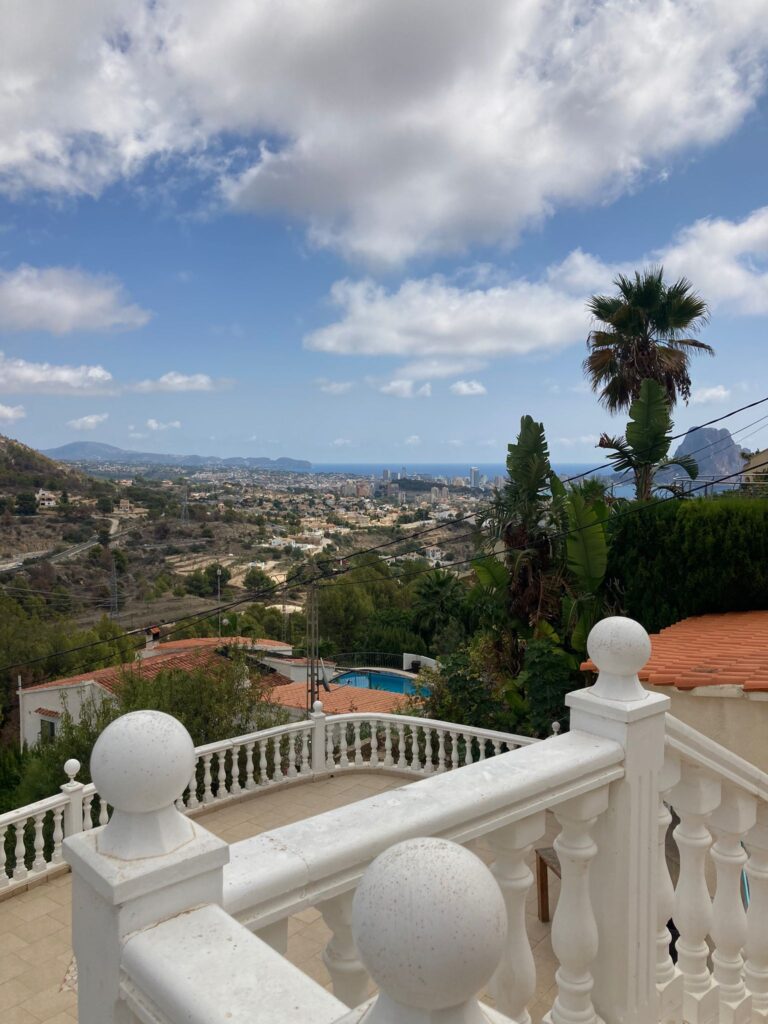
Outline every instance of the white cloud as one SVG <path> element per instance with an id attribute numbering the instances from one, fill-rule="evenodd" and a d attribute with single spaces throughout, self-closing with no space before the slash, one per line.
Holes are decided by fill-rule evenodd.
<path id="1" fill-rule="evenodd" d="M 411 398 L 422 397 L 427 398 L 431 396 L 431 384 L 428 382 L 417 388 L 413 380 L 405 379 L 393 379 L 378 389 L 384 394 L 400 398 Z"/>
<path id="2" fill-rule="evenodd" d="M 180 429 L 182 424 L 179 420 L 164 422 L 159 421 L 153 418 L 149 418 L 146 422 L 146 427 L 151 431 L 162 431 L 170 429 Z"/>
<path id="3" fill-rule="evenodd" d="M 691 398 L 692 404 L 706 404 L 722 402 L 728 399 L 731 394 L 731 390 L 722 385 L 715 385 L 715 386 L 696 388 L 693 391 Z"/>
<path id="4" fill-rule="evenodd" d="M 346 447 L 352 444 L 351 440 L 347 438 L 339 437 L 334 440 L 331 444 L 334 447 Z"/>
<path id="5" fill-rule="evenodd" d="M 79 418 L 68 421 L 66 425 L 73 429 L 82 431 L 95 429 L 109 418 L 109 413 L 102 413 L 100 414 L 92 414 L 83 416 Z"/>
<path id="6" fill-rule="evenodd" d="M 419 446 L 421 443 L 421 439 L 419 435 L 413 434 L 406 438 L 404 443 L 408 446 Z"/>
<path id="7" fill-rule="evenodd" d="M 487 390 L 483 384 L 476 380 L 460 380 L 453 383 L 449 389 L 453 394 L 460 396 L 479 396 L 487 394 Z"/>
<path id="8" fill-rule="evenodd" d="M 456 448 L 463 447 L 463 441 L 459 439 L 452 439 L 445 442 L 450 446 Z"/>
<path id="9" fill-rule="evenodd" d="M 39 268 L 22 264 L 14 270 L 0 272 L 0 331 L 44 331 L 56 334 L 63 334 L 78 330 L 91 331 L 141 327 L 149 320 L 150 314 L 136 305 L 128 303 L 120 283 L 113 277 L 89 274 L 80 270 L 62 267 Z"/>
<path id="10" fill-rule="evenodd" d="M 436 275 L 430 278 L 405 280 L 396 291 L 389 292 L 369 279 L 336 281 L 331 290 L 331 300 L 341 311 L 339 320 L 304 337 L 306 347 L 338 354 L 398 356 L 415 359 L 446 359 L 448 364 L 508 355 L 523 355 L 544 350 L 555 350 L 586 337 L 586 319 L 583 294 L 574 295 L 545 281 L 512 280 L 505 286 L 463 289 Z"/>
<path id="11" fill-rule="evenodd" d="M 2 7 L 0 32 L 5 44 L 0 83 L 0 113 L 4 127 L 0 150 L 0 184 L 13 196 L 26 189 L 95 195 L 117 179 L 129 179 L 155 158 L 174 159 L 208 181 L 221 180 L 223 197 L 240 209 L 285 212 L 304 221 L 314 242 L 378 260 L 398 260 L 420 252 L 451 250 L 475 242 L 512 242 L 523 226 L 564 204 L 609 200 L 630 185 L 673 169 L 676 155 L 718 142 L 743 123 L 761 91 L 768 30 L 764 0 L 710 0 L 706 3 L 573 0 L 566 4 L 477 0 L 468 18 L 466 0 L 405 5 L 379 0 L 360 5 L 338 0 L 285 0 L 280 4 L 231 0 L 223 7 L 205 0 L 171 0 L 150 4 L 129 0 L 40 1 Z"/>
<path id="12" fill-rule="evenodd" d="M 163 391 L 176 392 L 199 391 L 211 391 L 221 386 L 223 382 L 217 382 L 210 376 L 202 373 L 192 374 L 185 374 L 175 371 L 171 371 L 156 379 L 147 379 L 136 384 L 134 390 L 141 392 L 150 392 Z"/>
<path id="13" fill-rule="evenodd" d="M 16 421 L 25 417 L 26 413 L 24 407 L 20 405 L 14 406 L 10 406 L 0 403 L 0 422 L 5 423 L 11 423 Z"/>
<path id="14" fill-rule="evenodd" d="M 101 365 L 85 365 L 77 366 L 36 363 L 16 358 L 8 358 L 0 351 L 0 393 L 77 393 L 85 391 L 92 393 L 104 393 L 110 390 L 113 380 L 112 375 Z"/>
<path id="15" fill-rule="evenodd" d="M 342 395 L 347 393 L 354 387 L 353 382 L 347 381 L 332 381 L 324 378 L 320 378 L 315 383 L 321 392 L 332 395 Z"/>
<path id="16" fill-rule="evenodd" d="M 663 263 L 667 280 L 688 276 L 712 308 L 743 315 L 768 313 L 768 206 L 739 221 L 700 221 L 679 231 L 668 244 L 625 263 L 608 263 L 577 248 L 562 261 L 547 268 L 539 279 L 513 278 L 485 287 L 462 287 L 441 276 L 405 280 L 391 292 L 367 278 L 355 281 L 346 278 L 333 284 L 329 298 L 339 311 L 335 321 L 308 334 L 304 339 L 305 347 L 334 354 L 399 357 L 411 360 L 385 390 L 410 398 L 414 382 L 429 370 L 437 376 L 465 372 L 468 366 L 481 367 L 494 358 L 552 354 L 572 344 L 584 344 L 590 327 L 585 301 L 591 292 L 612 292 L 615 276 L 652 263 Z M 587 393 L 590 389 L 586 381 L 569 386 L 572 393 Z M 550 393 L 558 393 L 562 386 L 550 380 L 544 382 Z M 474 381 L 463 379 L 457 385 L 471 385 Z"/>
<path id="17" fill-rule="evenodd" d="M 600 436 L 593 434 L 586 434 L 573 437 L 559 437 L 555 439 L 555 443 L 568 448 L 573 447 L 596 446 Z"/>

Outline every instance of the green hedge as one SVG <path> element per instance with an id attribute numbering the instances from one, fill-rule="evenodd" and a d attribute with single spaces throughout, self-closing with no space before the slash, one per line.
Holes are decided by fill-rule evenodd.
<path id="1" fill-rule="evenodd" d="M 616 585 L 625 612 L 653 632 L 689 616 L 715 612 L 742 611 L 768 608 L 768 499 L 732 496 L 662 502 L 637 513 L 618 518 L 613 524 L 608 576 Z"/>

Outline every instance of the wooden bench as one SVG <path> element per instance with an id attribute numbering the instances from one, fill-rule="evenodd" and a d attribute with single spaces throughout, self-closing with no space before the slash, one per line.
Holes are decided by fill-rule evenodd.
<path id="1" fill-rule="evenodd" d="M 561 878 L 561 869 L 558 855 L 553 847 L 535 849 L 538 915 L 539 920 L 546 923 L 550 921 L 549 894 L 549 888 L 548 871 L 551 870 L 557 878 Z"/>

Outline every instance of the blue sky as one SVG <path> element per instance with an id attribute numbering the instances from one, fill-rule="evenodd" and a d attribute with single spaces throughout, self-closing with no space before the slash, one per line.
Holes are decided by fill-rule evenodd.
<path id="1" fill-rule="evenodd" d="M 766 193 L 768 0 L 700 3 L 695 20 L 683 0 L 608 5 L 577 0 L 547 15 L 535 0 L 477 0 L 471 19 L 460 0 L 375 1 L 356 9 L 338 0 L 299 3 L 108 0 L 95 12 L 86 0 L 5 7 L 0 26 L 11 56 L 0 75 L 0 431 L 43 449 L 72 440 L 99 440 L 134 449 L 231 455 L 287 455 L 317 462 L 390 460 L 394 463 L 501 461 L 523 412 L 544 420 L 553 453 L 561 461 L 594 461 L 597 434 L 618 429 L 583 383 L 580 366 L 590 325 L 583 305 L 591 292 L 609 290 L 615 273 L 661 259 L 671 277 L 685 273 L 712 306 L 712 321 L 704 333 L 718 357 L 694 362 L 694 402 L 675 411 L 681 429 L 763 396 L 768 378 L 768 197 Z M 728 421 L 735 430 L 757 416 L 753 412 Z M 767 427 L 744 444 L 768 444 Z"/>

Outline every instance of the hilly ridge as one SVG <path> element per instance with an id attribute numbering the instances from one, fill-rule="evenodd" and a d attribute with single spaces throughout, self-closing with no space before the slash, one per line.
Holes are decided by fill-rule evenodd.
<path id="1" fill-rule="evenodd" d="M 97 463 L 112 462 L 128 465 L 152 464 L 156 465 L 258 469 L 270 469 L 278 471 L 308 472 L 312 465 L 309 461 L 282 457 L 275 459 L 263 457 L 233 457 L 223 458 L 215 456 L 183 455 L 142 452 L 127 450 L 108 444 L 88 441 L 89 442 L 74 442 L 44 451 L 43 455 L 61 462 L 92 462 Z"/>

